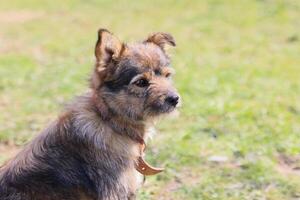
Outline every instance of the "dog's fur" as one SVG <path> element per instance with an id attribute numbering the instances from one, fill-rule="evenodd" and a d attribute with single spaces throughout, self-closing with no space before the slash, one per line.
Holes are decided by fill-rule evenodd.
<path id="1" fill-rule="evenodd" d="M 123 44 L 115 36 L 105 29 L 100 29 L 98 33 L 98 40 L 95 48 L 96 64 L 90 80 L 90 91 L 78 98 L 68 106 L 63 114 L 20 152 L 17 156 L 0 169 L 0 200 L 98 200 L 135 199 L 135 194 L 142 182 L 142 175 L 136 171 L 135 166 L 137 159 L 140 154 L 139 147 L 140 142 L 147 139 L 147 130 L 149 122 L 156 116 L 173 111 L 178 103 L 178 94 L 172 85 L 169 77 L 171 73 L 169 59 L 164 49 L 166 44 L 175 46 L 175 41 L 171 35 L 164 33 L 151 34 L 145 41 L 133 44 Z"/>

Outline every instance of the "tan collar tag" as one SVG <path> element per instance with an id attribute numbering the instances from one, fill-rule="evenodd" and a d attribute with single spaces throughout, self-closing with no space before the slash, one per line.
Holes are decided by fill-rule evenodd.
<path id="1" fill-rule="evenodd" d="M 164 169 L 165 168 L 160 168 L 154 167 L 149 164 L 144 160 L 143 156 L 143 152 L 145 149 L 145 144 L 144 141 L 140 148 L 141 157 L 140 155 L 138 158 L 137 163 L 135 167 L 137 171 L 146 176 L 153 175 L 157 174 L 163 171 Z"/>
<path id="2" fill-rule="evenodd" d="M 149 164 L 144 160 L 142 156 L 140 156 L 137 161 L 136 170 L 142 174 L 146 176 L 153 175 L 157 174 L 163 171 L 164 169 L 165 168 L 160 168 L 154 167 Z"/>

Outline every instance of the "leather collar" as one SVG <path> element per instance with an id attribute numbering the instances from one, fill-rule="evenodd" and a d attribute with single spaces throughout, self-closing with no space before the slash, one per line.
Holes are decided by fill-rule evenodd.
<path id="1" fill-rule="evenodd" d="M 160 168 L 151 166 L 151 165 L 146 162 L 143 157 L 146 146 L 144 140 L 140 140 L 143 142 L 139 142 L 140 154 L 140 155 L 137 160 L 136 165 L 135 167 L 137 171 L 145 176 L 154 175 L 155 175 L 163 171 L 164 169 L 165 168 Z"/>

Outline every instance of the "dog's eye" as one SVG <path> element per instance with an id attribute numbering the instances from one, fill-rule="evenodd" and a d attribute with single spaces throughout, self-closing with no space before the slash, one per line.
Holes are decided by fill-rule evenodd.
<path id="1" fill-rule="evenodd" d="M 167 78 L 171 77 L 172 74 L 170 73 L 168 73 L 164 76 Z"/>
<path id="2" fill-rule="evenodd" d="M 144 79 L 140 79 L 136 81 L 135 84 L 136 86 L 141 87 L 145 87 L 149 85 L 149 84 L 148 80 Z"/>

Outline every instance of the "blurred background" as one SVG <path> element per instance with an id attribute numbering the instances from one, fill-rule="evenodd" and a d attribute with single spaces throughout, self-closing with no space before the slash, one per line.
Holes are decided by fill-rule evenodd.
<path id="1" fill-rule="evenodd" d="M 143 40 L 150 32 L 161 31 L 172 33 L 177 42 L 177 47 L 171 50 L 173 61 L 172 65 L 177 72 L 173 79 L 183 98 L 183 105 L 179 117 L 163 119 L 158 125 L 158 132 L 148 147 L 147 160 L 154 165 L 167 167 L 165 173 L 148 178 L 137 199 L 183 200 L 216 199 L 243 200 L 300 200 L 300 0 L 215 0 L 197 1 L 153 0 L 149 1 L 57 0 L 0 0 L 0 164 L 10 158 L 28 141 L 54 119 L 63 108 L 64 104 L 87 89 L 87 80 L 94 63 L 93 52 L 98 28 L 103 27 L 109 29 L 122 40 L 128 42 Z"/>

